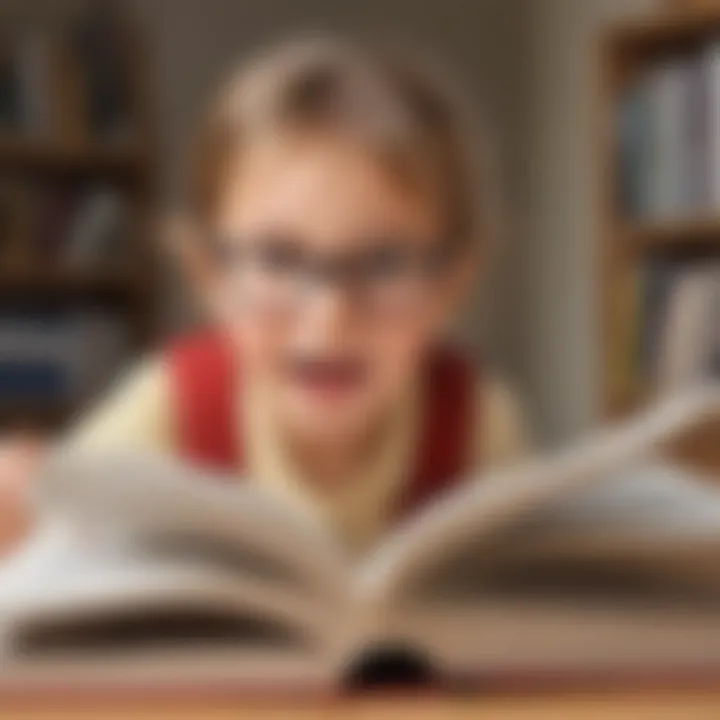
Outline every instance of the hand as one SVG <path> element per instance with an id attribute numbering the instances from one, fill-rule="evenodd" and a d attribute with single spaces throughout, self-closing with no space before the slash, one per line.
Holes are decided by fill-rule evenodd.
<path id="1" fill-rule="evenodd" d="M 43 444 L 34 437 L 0 439 L 0 557 L 4 554 L 25 535 L 30 525 L 31 517 L 28 500 L 29 490 L 43 455 Z"/>

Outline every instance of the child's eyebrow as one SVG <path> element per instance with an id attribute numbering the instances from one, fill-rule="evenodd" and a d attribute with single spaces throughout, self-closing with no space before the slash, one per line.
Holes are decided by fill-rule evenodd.
<path id="1" fill-rule="evenodd" d="M 415 234 L 399 231 L 378 230 L 373 232 L 368 232 L 356 235 L 353 239 L 357 245 L 364 245 L 365 248 L 371 249 L 375 248 L 383 250 L 389 247 L 424 246 L 437 245 L 440 239 L 436 237 L 429 237 L 423 234 Z"/>

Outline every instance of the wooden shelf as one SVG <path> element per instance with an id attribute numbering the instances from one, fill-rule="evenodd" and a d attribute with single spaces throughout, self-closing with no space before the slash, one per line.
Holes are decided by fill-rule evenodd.
<path id="1" fill-rule="evenodd" d="M 136 277 L 128 273 L 122 273 L 113 271 L 84 273 L 35 270 L 30 271 L 6 270 L 0 269 L 0 291 L 11 291 L 84 292 L 107 291 L 131 293 L 140 289 L 140 285 Z"/>
<path id="2" fill-rule="evenodd" d="M 86 27 L 85 6 L 69 8 L 59 26 L 48 26 L 43 15 L 23 18 L 17 30 L 47 40 L 47 75 L 43 87 L 43 134 L 0 124 L 0 179 L 2 183 L 3 245 L 0 261 L 0 303 L 16 319 L 33 318 L 36 303 L 42 316 L 49 307 L 81 317 L 86 310 L 120 323 L 130 351 L 142 351 L 155 337 L 157 258 L 150 233 L 155 200 L 156 160 L 152 100 L 146 81 L 147 49 L 137 15 L 123 3 L 116 3 L 118 12 L 113 19 L 114 32 L 107 40 L 117 44 L 112 61 L 123 85 L 116 119 L 133 131 L 117 139 L 100 137 L 91 130 L 99 126 L 91 111 L 96 90 L 86 83 L 86 64 L 96 60 L 76 51 L 76 28 Z M 81 232 L 94 232 L 91 221 L 102 212 L 115 224 L 114 209 L 101 197 L 106 191 L 118 201 L 123 246 L 116 245 L 118 258 L 111 258 L 97 246 L 99 260 L 107 260 L 85 270 L 66 269 L 67 250 Z M 51 429 L 74 419 L 74 404 L 27 400 L 19 402 L 0 396 L 0 424 Z"/>
<path id="3" fill-rule="evenodd" d="M 58 171 L 64 170 L 89 172 L 139 174 L 145 171 L 148 165 L 146 156 L 142 150 L 129 147 L 82 144 L 61 144 L 16 137 L 0 136 L 0 168 L 9 166 Z"/>
<path id="4" fill-rule="evenodd" d="M 667 8 L 609 28 L 601 39 L 597 124 L 599 159 L 599 211 L 602 269 L 599 274 L 601 299 L 600 304 L 603 405 L 606 418 L 615 419 L 636 411 L 644 405 L 653 391 L 638 373 L 638 317 L 643 278 L 640 270 L 652 252 L 676 254 L 679 259 L 709 256 L 720 258 L 720 211 L 700 211 L 689 216 L 657 221 L 630 221 L 622 215 L 618 206 L 619 193 L 617 119 L 618 104 L 626 100 L 628 90 L 645 72 L 672 57 L 682 57 L 701 52 L 703 45 L 720 39 L 720 1 L 709 6 Z M 697 428 L 665 449 L 670 456 L 688 465 L 717 475 L 720 471 L 720 423 L 711 423 L 704 427 Z"/>
<path id="5" fill-rule="evenodd" d="M 71 405 L 66 403 L 31 400 L 24 401 L 20 400 L 7 401 L 0 397 L 0 429 L 52 430 L 66 423 L 74 416 L 76 409 Z"/>
<path id="6" fill-rule="evenodd" d="M 681 248 L 690 245 L 707 245 L 712 250 L 720 251 L 720 216 L 705 216 L 707 217 L 687 218 L 659 222 L 637 223 L 630 224 L 621 232 L 632 245 L 641 249 L 659 249 L 673 247 Z"/>
<path id="7" fill-rule="evenodd" d="M 720 4 L 685 8 L 669 9 L 664 12 L 655 13 L 647 17 L 618 24 L 610 27 L 606 39 L 615 44 L 616 48 L 620 50 L 627 49 L 633 52 L 651 51 L 656 47 L 661 49 L 671 44 L 694 42 L 710 36 L 715 36 L 720 28 Z"/>

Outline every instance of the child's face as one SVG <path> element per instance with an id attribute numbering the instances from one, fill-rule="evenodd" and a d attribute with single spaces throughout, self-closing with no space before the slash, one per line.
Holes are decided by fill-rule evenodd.
<path id="1" fill-rule="evenodd" d="M 284 422 L 297 431 L 315 436 L 345 437 L 362 431 L 379 415 L 389 409 L 415 375 L 427 346 L 432 342 L 451 311 L 459 279 L 456 268 L 444 266 L 437 249 L 447 247 L 441 233 L 440 212 L 428 193 L 410 189 L 362 147 L 347 139 L 305 137 L 256 143 L 237 165 L 221 201 L 218 222 L 222 253 L 220 308 L 243 349 L 243 365 L 253 378 L 269 387 Z"/>

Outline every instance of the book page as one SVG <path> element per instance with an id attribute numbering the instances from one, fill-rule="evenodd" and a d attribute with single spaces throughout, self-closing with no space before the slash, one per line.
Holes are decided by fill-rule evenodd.
<path id="1" fill-rule="evenodd" d="M 40 515 L 48 517 L 64 517 L 98 536 L 118 535 L 127 545 L 138 545 L 154 555 L 183 556 L 207 563 L 235 568 L 238 573 L 262 576 L 267 580 L 285 580 L 285 584 L 312 587 L 316 594 L 330 598 L 343 594 L 347 588 L 344 559 L 339 549 L 311 519 L 293 512 L 259 489 L 232 477 L 213 476 L 168 457 L 152 454 L 63 451 L 51 459 L 43 475 L 38 500 Z"/>
<path id="2" fill-rule="evenodd" d="M 322 648 L 329 614 L 336 609 L 325 607 L 315 599 L 296 595 L 217 566 L 180 559 L 150 557 L 143 551 L 106 544 L 92 544 L 70 524 L 59 521 L 46 524 L 19 552 L 0 568 L 0 676 L 8 665 L 20 660 L 41 659 L 47 654 L 69 657 L 75 652 L 94 653 L 100 658 L 118 649 L 169 648 L 174 641 L 180 649 L 200 645 L 211 647 L 279 646 L 318 653 Z"/>
<path id="3" fill-rule="evenodd" d="M 720 561 L 720 489 L 707 478 L 703 478 L 679 467 L 655 461 L 632 466 L 612 475 L 599 484 L 573 491 L 541 508 L 525 521 L 503 533 L 504 550 L 508 563 L 518 558 L 525 562 L 547 563 L 569 561 L 632 563 L 637 567 L 655 566 L 659 572 L 704 577 L 709 581 L 720 582 L 715 569 Z"/>
<path id="4" fill-rule="evenodd" d="M 464 486 L 445 497 L 400 528 L 359 569 L 356 579 L 356 592 L 367 600 L 386 600 L 404 587 L 424 569 L 435 566 L 469 543 L 485 537 L 491 540 L 503 529 L 528 517 L 529 513 L 575 489 L 602 482 L 619 470 L 683 430 L 720 411 L 720 394 L 716 386 L 699 388 L 659 403 L 638 417 L 614 427 L 593 433 L 585 440 L 566 450 L 518 466 L 470 478 Z"/>

